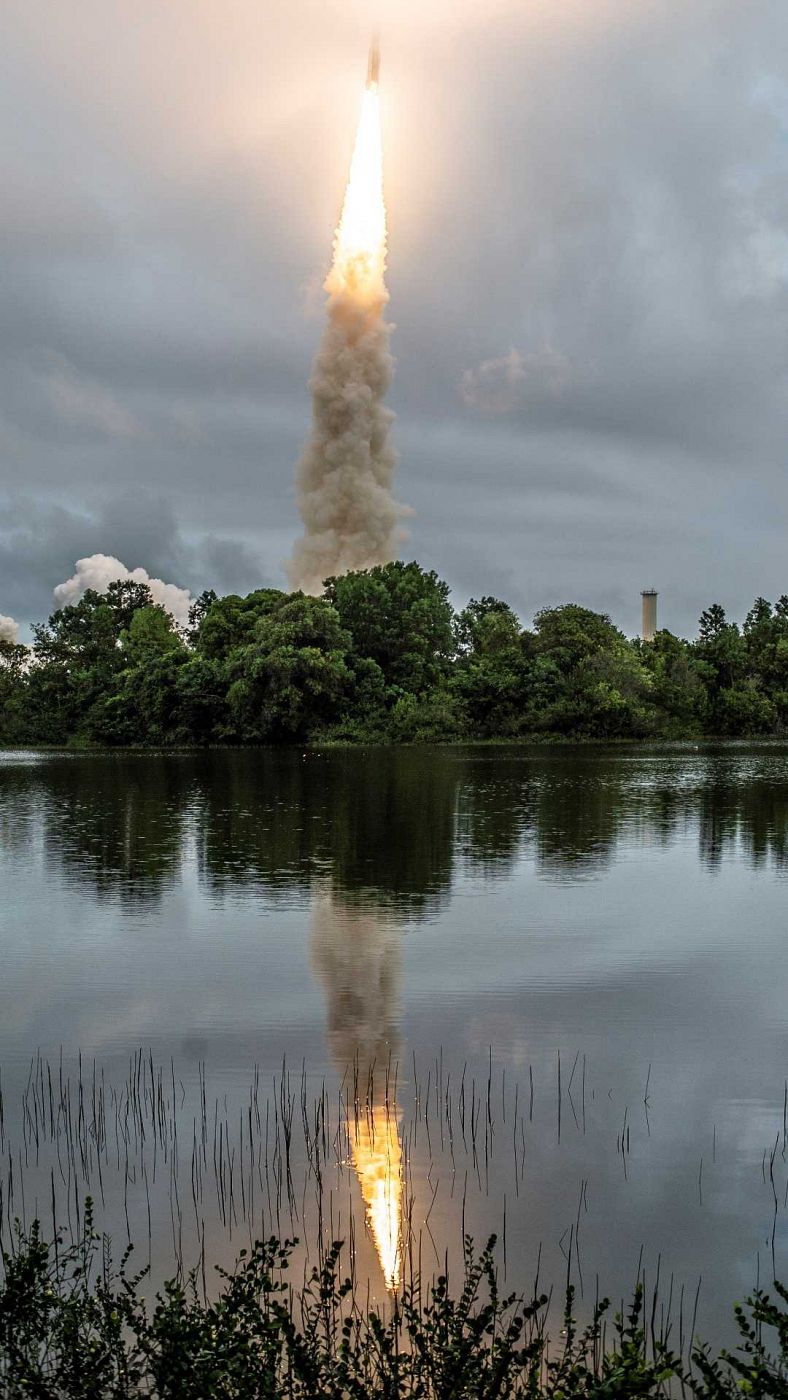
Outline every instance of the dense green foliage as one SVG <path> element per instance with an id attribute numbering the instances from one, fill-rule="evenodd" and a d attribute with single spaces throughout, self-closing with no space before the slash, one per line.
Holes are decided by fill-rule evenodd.
<path id="1" fill-rule="evenodd" d="M 320 598 L 262 588 L 244 598 L 204 593 L 193 608 L 190 628 L 181 632 L 140 583 L 120 582 L 59 610 L 35 630 L 32 649 L 0 642 L 0 743 L 149 745 L 258 744 L 336 740 L 383 742 L 547 736 L 608 739 L 783 734 L 788 728 L 788 597 L 756 601 L 740 629 L 716 604 L 701 614 L 698 637 L 690 643 L 662 630 L 651 643 L 627 639 L 607 617 L 574 604 L 542 610 L 525 630 L 508 604 L 487 596 L 454 613 L 446 584 L 414 563 L 397 563 L 329 580 Z"/>
<path id="2" fill-rule="evenodd" d="M 777 1303 L 761 1291 L 735 1312 L 740 1345 L 716 1359 L 694 1343 L 690 1359 L 676 1355 L 647 1314 L 640 1285 L 627 1312 L 605 1326 L 609 1303 L 602 1299 L 584 1329 L 575 1322 L 573 1290 L 568 1289 L 560 1339 L 551 1347 L 546 1326 L 546 1297 L 528 1302 L 499 1292 L 492 1240 L 478 1259 L 467 1239 L 461 1291 L 455 1297 L 444 1275 L 422 1293 L 418 1280 L 404 1289 L 384 1316 L 341 1275 L 338 1244 L 299 1289 L 288 1285 L 289 1246 L 272 1239 L 242 1253 L 233 1272 L 220 1271 L 216 1296 L 201 1295 L 196 1277 L 169 1282 L 148 1306 L 140 1291 L 145 1274 L 128 1275 L 129 1251 L 114 1272 L 107 1243 L 94 1234 L 88 1207 L 85 1234 L 76 1247 L 44 1242 L 37 1225 L 4 1255 L 0 1299 L 0 1387 L 8 1400 L 34 1396 L 41 1400 L 208 1400 L 493 1400 L 507 1397 L 606 1400 L 663 1396 L 676 1391 L 708 1400 L 737 1396 L 788 1397 L 788 1291 L 777 1285 Z"/>

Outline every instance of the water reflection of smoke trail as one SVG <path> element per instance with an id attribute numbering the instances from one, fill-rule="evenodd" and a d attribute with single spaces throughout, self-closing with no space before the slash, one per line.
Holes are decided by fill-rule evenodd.
<path id="1" fill-rule="evenodd" d="M 400 1136 L 400 1114 L 396 1098 L 397 1023 L 400 1001 L 401 933 L 397 925 L 383 914 L 337 902 L 331 892 L 323 889 L 316 897 L 312 917 L 312 964 L 327 994 L 329 1048 L 339 1071 L 353 1087 L 348 1135 L 354 1168 L 359 1181 L 369 1225 L 387 1288 L 395 1290 L 400 1282 L 401 1264 L 403 1164 Z"/>

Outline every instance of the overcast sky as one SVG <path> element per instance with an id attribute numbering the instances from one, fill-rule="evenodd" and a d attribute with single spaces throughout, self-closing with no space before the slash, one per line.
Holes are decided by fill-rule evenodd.
<path id="1" fill-rule="evenodd" d="M 415 509 L 404 552 L 449 579 L 458 602 L 488 592 L 508 598 L 526 623 L 541 606 L 572 600 L 607 611 L 630 634 L 638 630 L 640 588 L 659 588 L 661 624 L 692 633 L 701 607 L 717 599 L 740 618 L 755 595 L 788 593 L 788 3 L 773 0 L 381 0 L 382 80 L 396 381 L 397 495 Z M 348 166 L 374 11 L 353 0 L 5 0 L 0 31 L 0 611 L 25 624 L 50 612 L 53 587 L 73 573 L 76 558 L 101 551 L 183 586 L 228 591 L 284 582 L 283 563 L 299 530 L 292 474 L 309 425 L 308 375 L 322 325 L 322 287 Z"/>

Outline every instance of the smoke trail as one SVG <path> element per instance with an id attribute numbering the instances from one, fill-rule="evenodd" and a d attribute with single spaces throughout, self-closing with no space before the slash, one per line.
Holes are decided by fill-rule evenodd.
<path id="1" fill-rule="evenodd" d="M 148 586 L 153 600 L 171 614 L 178 625 L 185 627 L 189 620 L 189 610 L 194 600 L 188 590 L 152 577 L 141 567 L 130 570 L 116 557 L 96 554 L 77 561 L 75 575 L 54 588 L 55 603 L 60 607 L 76 603 L 88 589 L 104 593 L 111 582 L 131 580 Z"/>
<path id="2" fill-rule="evenodd" d="M 310 382 L 313 401 L 313 431 L 297 469 L 297 500 L 305 528 L 287 568 L 291 587 L 318 594 L 326 577 L 391 561 L 405 537 L 399 522 L 410 511 L 394 499 L 391 489 L 397 458 L 388 436 L 394 414 L 382 403 L 392 379 L 394 364 L 389 345 L 391 329 L 384 314 L 389 295 L 385 286 L 386 220 L 382 178 L 382 152 L 377 82 L 367 83 L 341 219 L 335 237 L 332 269 L 326 281 L 328 320 Z"/>
<path id="3" fill-rule="evenodd" d="M 0 614 L 0 641 L 16 644 L 18 640 L 19 626 L 11 617 Z"/>

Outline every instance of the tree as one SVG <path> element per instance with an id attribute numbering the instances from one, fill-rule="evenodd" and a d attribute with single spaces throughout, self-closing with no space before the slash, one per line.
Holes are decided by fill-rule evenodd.
<path id="1" fill-rule="evenodd" d="M 340 716 L 351 677 L 347 661 L 352 639 L 341 626 L 337 612 L 324 600 L 296 594 L 257 619 L 251 642 L 234 653 L 229 667 L 228 722 L 235 737 L 245 742 L 301 741 Z"/>
<path id="2" fill-rule="evenodd" d="M 179 722 L 184 743 L 202 745 L 218 742 L 230 735 L 227 698 L 228 684 L 225 667 L 221 662 L 193 653 L 178 667 L 176 676 Z"/>
<path id="3" fill-rule="evenodd" d="M 711 642 L 723 635 L 728 626 L 725 610 L 721 605 L 715 603 L 701 613 L 699 621 L 699 637 L 702 642 Z"/>
<path id="4" fill-rule="evenodd" d="M 190 736 L 182 723 L 179 681 L 181 672 L 188 659 L 188 653 L 184 645 L 180 644 L 151 652 L 144 663 L 131 668 L 126 674 L 120 700 L 127 707 L 136 731 L 134 742 L 167 746 L 188 741 Z"/>
<path id="5" fill-rule="evenodd" d="M 455 649 L 458 657 L 466 657 L 470 655 L 489 656 L 518 646 L 521 630 L 517 616 L 508 604 L 491 596 L 486 596 L 478 600 L 472 598 L 466 608 L 456 616 L 454 626 Z"/>
<path id="6" fill-rule="evenodd" d="M 707 724 L 713 733 L 730 734 L 749 732 L 747 716 L 755 714 L 752 705 L 724 694 L 746 682 L 748 666 L 747 644 L 735 623 L 729 623 L 724 610 L 718 603 L 703 611 L 699 620 L 699 637 L 693 649 L 708 696 L 708 711 Z"/>
<path id="7" fill-rule="evenodd" d="M 26 693 L 25 676 L 29 655 L 27 646 L 0 639 L 0 744 L 14 744 L 24 739 L 26 730 Z"/>
<path id="8" fill-rule="evenodd" d="M 538 612 L 534 619 L 537 654 L 549 654 L 565 672 L 594 656 L 626 640 L 607 615 L 598 613 L 576 604 L 567 604 L 562 606 L 544 609 Z"/>
<path id="9" fill-rule="evenodd" d="M 640 658 L 652 681 L 652 699 L 660 715 L 659 726 L 662 733 L 676 738 L 693 733 L 705 722 L 708 708 L 706 691 L 701 671 L 690 644 L 663 628 L 657 632 L 653 640 L 647 644 L 637 642 Z"/>
<path id="10" fill-rule="evenodd" d="M 642 663 L 638 651 L 612 623 L 609 617 L 574 604 L 543 610 L 536 615 L 533 648 L 537 659 L 535 688 L 529 721 L 534 729 L 579 736 L 624 737 L 652 732 L 656 722 L 651 695 L 651 678 Z"/>
<path id="11" fill-rule="evenodd" d="M 472 601 L 456 618 L 454 631 L 457 656 L 451 680 L 451 690 L 460 704 L 466 732 L 486 737 L 513 735 L 522 731 L 532 666 L 516 615 L 508 604 L 489 596 Z"/>
<path id="12" fill-rule="evenodd" d="M 714 709 L 714 731 L 724 736 L 756 735 L 773 731 L 776 723 L 776 713 L 774 705 L 756 679 L 739 680 L 718 692 Z"/>
<path id="13" fill-rule="evenodd" d="M 141 609 L 151 606 L 153 600 L 148 586 L 130 579 L 112 581 L 103 596 L 104 601 L 112 612 L 115 628 L 119 633 L 126 630 L 130 627 L 134 614 Z"/>
<path id="14" fill-rule="evenodd" d="M 215 661 L 226 661 L 234 651 L 250 643 L 259 620 L 278 608 L 288 596 L 283 591 L 274 589 L 262 589 L 243 597 L 234 594 L 212 600 L 197 619 L 197 634 L 193 644 L 201 655 Z M 198 612 L 202 607 L 202 602 L 198 599 Z"/>
<path id="15" fill-rule="evenodd" d="M 189 609 L 189 625 L 186 631 L 187 638 L 192 645 L 197 644 L 202 624 L 212 605 L 218 601 L 217 595 L 213 589 L 203 591 L 191 605 Z"/>
<path id="16" fill-rule="evenodd" d="M 182 738 L 178 711 L 177 676 L 189 653 L 171 615 L 160 606 L 151 604 L 137 609 L 132 614 L 128 628 L 121 633 L 120 648 L 126 664 L 113 685 L 97 698 L 86 718 L 86 730 L 89 737 L 103 743 L 114 745 L 174 743 Z"/>
<path id="17" fill-rule="evenodd" d="M 453 612 L 449 599 L 449 588 L 434 571 L 426 572 L 415 562 L 407 564 L 397 562 L 327 580 L 324 598 L 336 611 L 341 626 L 351 634 L 354 654 L 374 660 L 383 673 L 387 686 L 416 695 L 425 693 L 447 673 L 453 646 L 452 624 Z"/>
<path id="18" fill-rule="evenodd" d="M 758 597 L 747 614 L 743 629 L 745 636 L 755 635 L 762 630 L 769 631 L 773 618 L 773 611 L 771 603 L 763 597 Z"/>
<path id="19" fill-rule="evenodd" d="M 32 732 L 43 742 L 62 742 L 76 736 L 89 734 L 91 709 L 117 690 L 120 676 L 127 662 L 123 639 L 131 626 L 135 612 L 152 607 L 152 598 L 146 585 L 127 580 L 111 583 L 103 595 L 88 589 L 78 603 L 56 610 L 46 624 L 33 626 L 34 644 L 27 689 L 27 700 Z"/>
<path id="20" fill-rule="evenodd" d="M 141 667 L 169 652 L 185 652 L 184 643 L 176 630 L 173 618 L 160 606 L 152 605 L 137 610 L 133 615 L 129 627 L 120 637 L 129 667 Z"/>
<path id="21" fill-rule="evenodd" d="M 783 691 L 788 685 L 788 598 L 782 597 L 774 607 L 765 599 L 758 597 L 748 613 L 744 624 L 743 633 L 746 645 L 749 672 L 752 677 L 759 679 L 768 691 Z"/>

